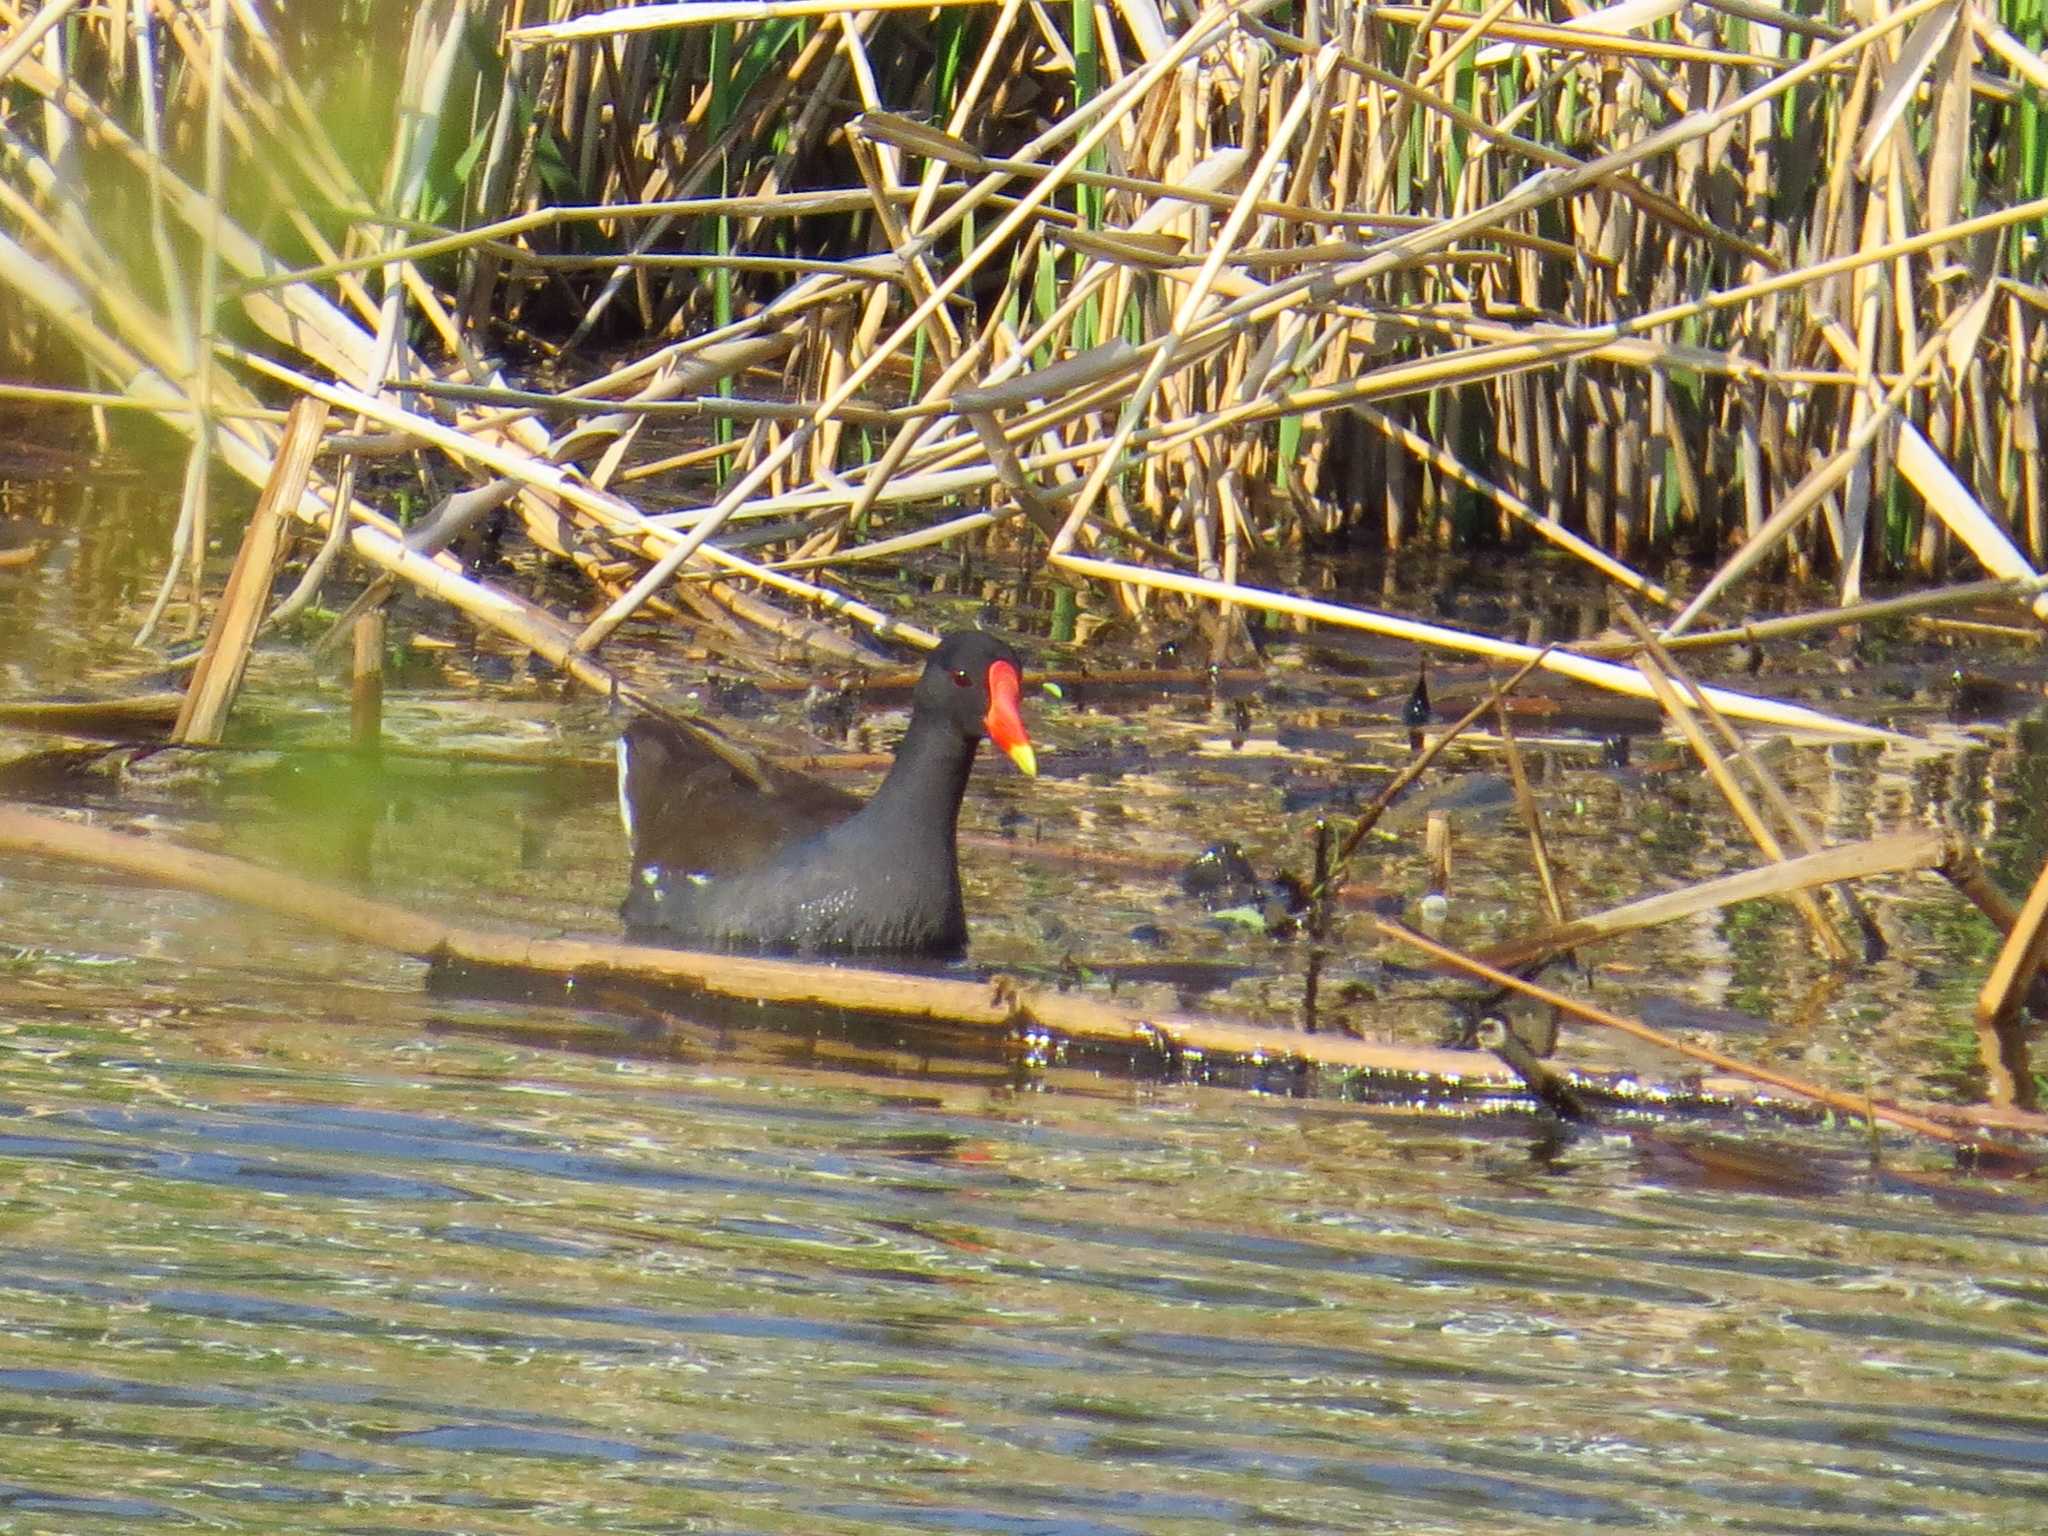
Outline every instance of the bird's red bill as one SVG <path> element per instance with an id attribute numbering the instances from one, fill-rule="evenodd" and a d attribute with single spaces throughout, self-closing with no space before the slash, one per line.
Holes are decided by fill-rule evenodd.
<path id="1" fill-rule="evenodd" d="M 1036 776 L 1035 754 L 1022 721 L 1020 707 L 1020 678 L 1016 667 L 1006 661 L 995 661 L 988 669 L 986 683 L 990 704 L 983 721 L 989 736 L 1027 776 Z"/>

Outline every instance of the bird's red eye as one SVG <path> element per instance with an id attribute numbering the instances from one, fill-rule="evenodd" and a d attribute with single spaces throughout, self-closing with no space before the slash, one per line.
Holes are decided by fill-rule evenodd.
<path id="1" fill-rule="evenodd" d="M 952 674 L 952 679 L 956 685 L 963 688 L 969 686 L 972 681 L 971 674 L 965 670 L 955 670 Z"/>

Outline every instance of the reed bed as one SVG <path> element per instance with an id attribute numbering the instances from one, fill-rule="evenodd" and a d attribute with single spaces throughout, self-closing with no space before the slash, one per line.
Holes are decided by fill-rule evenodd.
<path id="1" fill-rule="evenodd" d="M 1830 576 L 1848 604 L 1876 574 L 1991 576 L 2023 592 L 2048 558 L 2041 461 L 2048 331 L 2048 81 L 2042 0 L 1788 10 L 1756 0 L 1360 5 L 1333 0 L 1011 0 L 597 4 L 587 0 L 363 0 L 301 8 L 239 0 L 0 1 L 0 61 L 17 107 L 0 128 L 0 278 L 12 295 L 0 342 L 59 382 L 146 407 L 190 440 L 184 514 L 151 624 L 175 598 L 196 623 L 211 510 L 215 463 L 260 484 L 276 456 L 278 408 L 308 397 L 330 406 L 329 445 L 295 511 L 328 536 L 296 603 L 304 604 L 344 544 L 608 687 L 603 642 L 647 607 L 828 642 L 823 614 L 922 639 L 858 597 L 858 565 L 966 542 L 1043 570 L 1043 627 L 1062 640 L 1187 601 L 1383 627 L 1364 609 L 1306 613 L 1254 580 L 1277 552 L 1308 546 L 1545 540 L 1664 613 L 1663 638 L 1742 611 L 1741 578 L 1762 567 Z M 393 458 L 436 489 L 488 488 L 591 584 L 594 615 L 555 613 L 477 583 L 448 552 L 410 548 L 388 500 Z M 1720 567 L 1686 605 L 1643 571 L 1676 551 Z M 1631 667 L 1550 656 L 1604 686 L 1649 687 Z M 1396 633 L 1471 649 L 1473 636 Z"/>

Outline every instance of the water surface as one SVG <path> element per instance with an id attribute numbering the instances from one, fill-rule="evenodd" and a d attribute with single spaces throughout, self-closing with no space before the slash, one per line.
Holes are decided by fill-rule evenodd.
<path id="1" fill-rule="evenodd" d="M 958 1532 L 2038 1530 L 2048 1488 L 2048 1216 L 2035 1181 L 1974 1178 L 1915 1141 L 1759 1112 L 1673 1117 L 1619 1109 L 1569 1131 L 1523 1108 L 1351 1103 L 1340 1078 L 1275 1075 L 1255 1094 L 1180 1076 L 1094 1072 L 1005 1043 L 954 1056 L 907 1032 L 705 1020 L 689 1010 L 524 1004 L 439 993 L 418 963 L 203 900 L 10 858 L 0 884 L 0 1530 Z M 422 663 L 393 688 L 392 742 L 431 754 L 380 776 L 277 746 L 341 739 L 346 698 L 282 646 L 254 666 L 240 753 L 135 758 L 45 804 L 348 882 L 403 905 L 549 932 L 607 932 L 623 858 L 603 795 L 604 710 L 512 665 Z M 1264 867 L 1301 858 L 1306 820 L 1398 762 L 1399 667 L 1353 676 L 1283 645 L 1282 688 L 1246 711 L 1199 691 L 1037 703 L 1049 774 L 1036 786 L 983 767 L 968 815 L 977 959 L 1019 969 L 1195 957 L 1242 962 L 1246 975 L 1188 1003 L 1275 1018 L 1299 1008 L 1302 948 L 1201 911 L 1155 873 L 1010 860 L 1001 832 L 1101 847 L 1186 848 L 1229 826 Z M 1598 955 L 1586 986 L 1608 1007 L 1659 1003 L 1744 1054 L 1881 1091 L 1968 1093 L 1967 1012 L 1985 939 L 1935 880 L 1874 891 L 1895 955 L 1853 978 L 1830 978 L 1776 908 L 1719 913 Z M 1970 826 L 2003 871 L 2038 866 L 2040 745 L 2003 721 L 1974 734 L 1907 689 L 1924 748 L 1787 748 L 1780 769 L 1835 839 L 1939 821 Z M 1692 774 L 1637 780 L 1601 768 L 1597 740 L 1529 729 L 1546 818 L 1576 899 L 1588 907 L 1754 861 Z M 12 697 L 139 675 L 123 629 L 148 584 L 56 579 L 0 576 L 0 673 Z M 1326 985 L 1338 1023 L 1399 1039 L 1437 1040 L 1457 1023 L 1446 988 L 1347 942 Z M 1522 832 L 1482 817 L 1461 833 L 1452 938 L 1518 932 L 1534 902 Z M 1420 856 L 1390 839 L 1365 873 L 1399 905 L 1420 894 Z M 1673 1077 L 1672 1063 L 1573 1035 L 1570 1059 Z M 555 762 L 549 772 L 477 766 L 479 747 Z M 90 517 L 51 570 L 90 562 Z M 0 735 L 0 762 L 49 745 Z"/>

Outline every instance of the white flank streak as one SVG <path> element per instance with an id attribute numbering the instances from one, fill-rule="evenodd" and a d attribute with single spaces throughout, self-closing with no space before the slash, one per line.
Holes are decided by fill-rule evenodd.
<path id="1" fill-rule="evenodd" d="M 627 795 L 628 749 L 626 738 L 622 735 L 617 742 L 615 752 L 617 767 L 617 795 L 620 817 L 629 847 L 635 847 L 635 835 L 630 803 Z"/>

